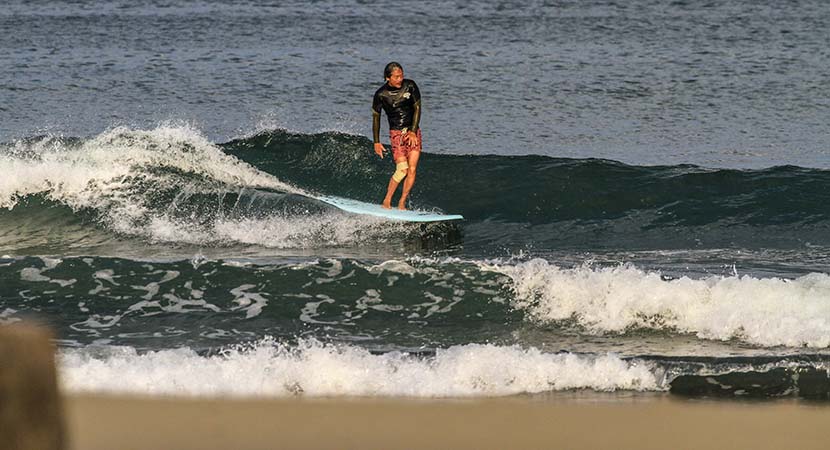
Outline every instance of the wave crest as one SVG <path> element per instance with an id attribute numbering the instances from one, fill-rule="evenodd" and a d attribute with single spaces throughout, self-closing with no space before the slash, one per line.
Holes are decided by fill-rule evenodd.
<path id="1" fill-rule="evenodd" d="M 124 127 L 117 127 L 88 140 L 63 139 L 52 137 L 16 142 L 0 153 L 0 160 L 4 166 L 8 166 L 10 176 L 4 177 L 0 185 L 0 206 L 12 209 L 20 199 L 30 195 L 43 194 L 51 200 L 76 208 L 93 208 L 123 203 L 121 210 L 128 213 L 133 209 L 141 209 L 138 198 L 122 198 L 140 187 L 163 189 L 179 181 L 174 177 L 165 177 L 162 171 L 185 173 L 229 187 L 259 187 L 294 193 L 301 191 L 225 153 L 217 146 L 192 129 L 185 127 L 160 126 L 152 130 L 135 130 Z"/>
<path id="2" fill-rule="evenodd" d="M 600 391 L 630 390 L 645 391 L 663 389 L 645 362 L 625 361 L 613 355 L 546 354 L 537 349 L 470 344 L 439 350 L 432 358 L 421 358 L 398 352 L 376 355 L 358 347 L 343 345 L 326 345 L 314 340 L 301 341 L 298 346 L 291 347 L 266 339 L 253 346 L 231 349 L 218 356 L 203 357 L 187 349 L 162 351 L 139 354 L 130 348 L 120 348 L 103 357 L 93 357 L 80 350 L 66 350 L 60 357 L 60 367 L 62 383 L 70 391 L 99 391 L 150 394 L 185 395 L 290 396 L 377 396 L 444 397 L 497 396 L 585 388 Z"/>
<path id="3" fill-rule="evenodd" d="M 645 272 L 630 265 L 605 268 L 580 267 L 572 269 L 563 269 L 544 260 L 536 259 L 512 266 L 502 266 L 495 269 L 511 277 L 515 294 L 512 306 L 527 313 L 531 320 L 542 322 L 574 321 L 586 329 L 596 333 L 620 333 L 637 328 L 673 330 L 696 334 L 699 338 L 721 340 L 739 339 L 752 344 L 768 347 L 780 346 L 824 348 L 830 346 L 830 275 L 818 273 L 812 273 L 793 280 L 778 278 L 754 278 L 750 276 L 714 276 L 702 279 L 683 277 L 675 279 L 666 278 L 655 272 Z"/>

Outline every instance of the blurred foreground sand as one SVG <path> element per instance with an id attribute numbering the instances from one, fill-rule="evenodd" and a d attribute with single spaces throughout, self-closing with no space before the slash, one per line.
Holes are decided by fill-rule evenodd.
<path id="1" fill-rule="evenodd" d="M 830 449 L 830 404 L 790 400 L 766 401 L 723 401 L 691 400 L 664 394 L 604 394 L 573 392 L 485 399 L 338 398 L 225 399 L 172 398 L 60 393 L 57 388 L 53 346 L 49 331 L 35 326 L 19 325 L 0 328 L 0 449 L 40 450 L 68 448 L 72 450 L 191 449 L 209 450 L 216 449 L 513 449 L 536 448 L 595 449 Z"/>
<path id="2" fill-rule="evenodd" d="M 610 401 L 542 400 L 521 397 L 465 400 L 363 399 L 212 399 L 146 398 L 94 395 L 68 395 L 64 403 L 71 450 L 119 449 L 345 449 L 422 449 L 426 448 L 477 449 L 555 448 L 574 449 L 679 449 L 683 448 L 824 449 L 830 447 L 830 405 L 790 401 L 751 402 L 686 400 L 663 395 Z"/>

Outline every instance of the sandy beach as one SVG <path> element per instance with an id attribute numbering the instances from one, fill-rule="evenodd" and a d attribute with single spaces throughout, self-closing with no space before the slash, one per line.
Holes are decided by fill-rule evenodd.
<path id="1" fill-rule="evenodd" d="M 687 400 L 664 395 L 605 399 L 544 399 L 519 397 L 465 400 L 361 399 L 211 399 L 155 398 L 73 394 L 66 397 L 64 404 L 69 446 L 73 450 L 122 449 L 318 449 L 322 448 L 355 449 L 380 448 L 391 449 L 438 448 L 467 449 L 546 448 L 588 449 L 605 448 L 627 449 L 706 448 L 801 449 L 828 448 L 830 406 L 794 401 L 748 402 Z"/>

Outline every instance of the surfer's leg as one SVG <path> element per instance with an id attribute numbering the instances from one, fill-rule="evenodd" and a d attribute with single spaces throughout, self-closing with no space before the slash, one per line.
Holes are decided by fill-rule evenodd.
<path id="1" fill-rule="evenodd" d="M 388 185 L 386 197 L 384 199 L 382 204 L 383 208 L 391 209 L 391 204 L 392 196 L 397 188 L 399 183 L 394 180 L 395 179 L 391 177 Z"/>
<path id="2" fill-rule="evenodd" d="M 406 201 L 416 179 L 416 170 L 420 155 L 420 151 L 411 151 L 408 156 L 408 166 L 406 178 L 405 177 L 401 197 L 399 203 L 399 209 L 403 210 L 406 209 Z"/>
<path id="3" fill-rule="evenodd" d="M 391 207 L 392 197 L 398 186 L 402 178 L 407 176 L 407 168 L 403 166 L 407 165 L 407 161 L 404 157 L 396 158 L 396 171 L 390 179 L 387 189 L 387 193 L 382 204 L 383 208 L 390 209 Z"/>

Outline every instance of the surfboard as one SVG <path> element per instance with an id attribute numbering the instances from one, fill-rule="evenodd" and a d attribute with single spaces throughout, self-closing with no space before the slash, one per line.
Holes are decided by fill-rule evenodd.
<path id="1" fill-rule="evenodd" d="M 345 211 L 352 213 L 381 217 L 393 220 L 412 222 L 437 222 L 457 220 L 463 220 L 463 216 L 455 214 L 448 215 L 424 211 L 400 210 L 395 208 L 391 209 L 385 209 L 379 204 L 372 204 L 345 198 L 330 196 L 316 197 L 316 199 Z"/>

